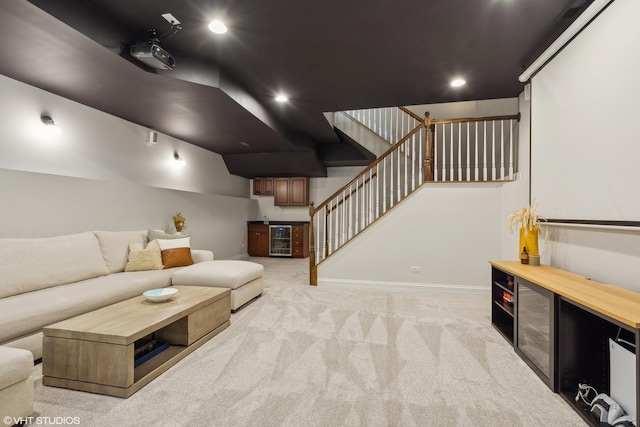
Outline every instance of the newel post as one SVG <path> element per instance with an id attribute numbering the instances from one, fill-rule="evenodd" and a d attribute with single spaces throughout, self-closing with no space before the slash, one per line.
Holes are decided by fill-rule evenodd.
<path id="1" fill-rule="evenodd" d="M 433 181 L 432 147 L 430 135 L 432 130 L 431 128 L 432 124 L 431 123 L 430 112 L 426 111 L 425 114 L 424 127 L 425 125 L 425 147 L 424 170 L 424 182 L 429 182 Z"/>
<path id="2" fill-rule="evenodd" d="M 317 267 L 315 263 L 316 258 L 315 254 L 314 227 L 314 219 L 315 213 L 314 202 L 311 202 L 309 208 L 310 221 L 309 232 L 309 241 L 310 249 L 309 247 L 310 279 L 310 285 L 317 286 Z"/>

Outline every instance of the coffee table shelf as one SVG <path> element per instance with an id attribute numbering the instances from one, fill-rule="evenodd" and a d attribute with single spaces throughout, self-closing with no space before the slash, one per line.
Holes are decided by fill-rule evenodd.
<path id="1" fill-rule="evenodd" d="M 127 398 L 230 325 L 230 290 L 221 288 L 176 286 L 180 291 L 175 298 L 163 303 L 153 303 L 140 296 L 48 326 L 44 328 L 43 357 L 43 385 L 54 386 Z M 169 347 L 134 369 L 134 353 L 136 341 L 153 334 L 159 341 L 171 343 Z"/>

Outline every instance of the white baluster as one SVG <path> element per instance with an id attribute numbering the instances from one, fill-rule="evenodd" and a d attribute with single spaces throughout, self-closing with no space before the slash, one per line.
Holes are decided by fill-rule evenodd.
<path id="1" fill-rule="evenodd" d="M 376 200 L 375 219 L 379 218 L 380 206 L 380 179 L 380 165 L 379 161 L 376 165 L 376 192 L 375 196 Z"/>
<path id="2" fill-rule="evenodd" d="M 358 189 L 358 183 L 359 179 L 357 179 L 355 183 L 355 186 L 354 191 L 351 195 L 351 199 L 356 199 L 352 201 L 355 206 L 355 211 L 353 227 L 354 230 L 353 235 L 357 234 L 359 222 L 358 221 L 359 208 Z"/>
<path id="3" fill-rule="evenodd" d="M 360 203 L 360 222 L 359 229 L 361 232 L 365 225 L 363 225 L 367 215 L 367 211 L 366 200 L 365 198 L 367 189 L 366 186 L 367 178 L 366 180 L 366 174 L 361 177 L 362 185 L 359 190 L 360 200 L 359 205 Z"/>
<path id="4" fill-rule="evenodd" d="M 487 172 L 488 174 L 487 165 L 487 148 L 488 144 L 487 137 L 487 122 L 483 120 L 483 131 L 484 135 L 483 144 L 483 150 L 484 154 L 483 161 L 483 180 L 487 182 Z"/>
<path id="5" fill-rule="evenodd" d="M 420 161 L 421 159 L 420 157 L 416 157 L 415 154 L 415 146 L 416 138 L 412 138 L 411 157 L 412 160 L 411 163 L 412 170 L 411 175 L 412 178 L 411 191 L 414 191 L 416 187 L 415 176 L 415 169 L 416 161 Z"/>
<path id="6" fill-rule="evenodd" d="M 401 144 L 400 145 L 396 151 L 396 156 L 398 159 L 398 165 L 396 169 L 396 180 L 398 188 L 398 192 L 396 194 L 396 202 L 399 202 L 402 197 L 402 193 L 400 191 L 400 187 L 402 184 L 400 179 L 402 171 L 400 167 L 400 159 L 402 152 L 402 147 L 405 143 Z"/>
<path id="7" fill-rule="evenodd" d="M 391 113 L 391 117 L 390 118 L 391 122 L 390 129 L 391 135 L 390 133 L 390 138 L 389 142 L 394 145 L 396 138 L 396 137 L 398 130 L 398 109 L 394 108 Z"/>
<path id="8" fill-rule="evenodd" d="M 438 180 L 438 152 L 439 154 L 438 146 L 439 148 L 438 141 L 438 137 L 439 133 L 437 131 L 437 126 L 436 124 L 434 135 L 434 145 L 433 156 L 434 160 L 433 161 L 434 181 L 437 182 Z M 442 140 L 442 136 L 440 136 L 440 140 Z M 427 142 L 425 138 L 425 145 L 426 143 Z M 426 132 L 429 132 L 428 128 Z M 422 161 L 419 163 L 422 164 Z"/>
<path id="9" fill-rule="evenodd" d="M 345 239 L 345 233 L 347 229 L 346 226 L 346 204 L 345 191 L 347 190 L 343 190 L 342 199 L 342 203 L 339 209 L 340 209 L 341 222 L 340 231 L 340 239 L 337 243 L 336 250 L 342 245 Z"/>
<path id="10" fill-rule="evenodd" d="M 462 150 L 462 131 L 461 122 L 459 122 L 458 125 L 458 177 L 458 181 L 462 181 L 462 156 L 461 158 Z"/>
<path id="11" fill-rule="evenodd" d="M 492 161 L 491 163 L 492 167 L 492 180 L 496 180 L 496 153 L 495 144 L 496 140 L 495 136 L 495 121 L 496 120 L 492 121 L 492 157 L 491 155 Z"/>
<path id="12" fill-rule="evenodd" d="M 390 125 L 390 108 L 386 107 L 385 109 L 384 107 L 384 129 L 385 139 L 389 141 L 391 140 Z"/>
<path id="13" fill-rule="evenodd" d="M 332 254 L 335 249 L 336 243 L 338 236 L 337 230 L 339 221 L 338 213 L 339 213 L 337 206 L 338 196 L 334 199 L 334 203 L 336 204 L 335 208 L 331 213 L 331 225 L 330 242 L 329 240 L 330 246 L 330 251 Z"/>
<path id="14" fill-rule="evenodd" d="M 382 203 L 380 215 L 384 215 L 386 213 L 387 207 L 387 183 L 386 185 L 387 179 L 387 171 L 386 173 L 387 165 L 387 159 L 382 160 L 383 168 L 383 189 L 382 193 L 383 199 L 383 203 Z"/>
<path id="15" fill-rule="evenodd" d="M 454 137 L 453 133 L 454 125 L 450 123 L 450 139 L 449 143 L 450 147 L 450 160 L 449 158 L 450 166 L 450 170 L 449 181 L 453 181 L 454 179 L 454 154 L 453 145 Z"/>
<path id="16" fill-rule="evenodd" d="M 476 120 L 475 125 L 475 160 L 474 171 L 475 181 L 479 180 L 479 175 L 478 154 L 479 156 L 478 149 L 478 123 Z"/>
<path id="17" fill-rule="evenodd" d="M 467 139 L 466 142 L 466 181 L 470 181 L 471 179 L 470 162 L 470 130 L 469 125 L 471 124 L 467 121 L 466 126 Z"/>
<path id="18" fill-rule="evenodd" d="M 329 249 L 328 246 L 330 237 L 331 237 L 329 229 L 329 222 L 328 224 L 329 219 L 328 215 L 325 215 L 324 228 L 323 226 L 321 237 L 322 235 L 323 240 L 322 241 L 322 255 L 319 255 L 320 259 L 324 259 L 328 254 Z M 328 207 L 329 205 L 325 206 Z"/>
<path id="19" fill-rule="evenodd" d="M 427 133 L 430 130 L 426 128 L 424 137 L 420 140 L 418 140 L 418 185 L 421 185 L 424 181 L 424 173 L 422 169 L 422 167 L 424 163 L 424 157 L 422 154 L 422 148 L 424 144 L 422 144 L 422 140 L 426 145 L 427 141 Z"/>
<path id="20" fill-rule="evenodd" d="M 509 121 L 509 179 L 513 179 L 514 177 L 514 171 L 513 167 L 514 165 L 514 158 L 513 135 L 513 124 L 514 122 L 511 118 Z"/>
<path id="21" fill-rule="evenodd" d="M 349 195 L 347 199 L 348 205 L 348 220 L 347 225 L 348 227 L 347 238 L 345 241 L 345 243 L 351 239 L 353 235 L 353 200 L 351 196 L 352 192 L 352 189 L 350 184 L 349 186 L 349 190 L 347 194 Z"/>
<path id="22" fill-rule="evenodd" d="M 394 152 L 390 152 L 388 157 L 390 172 L 389 170 L 390 183 L 389 206 L 393 208 L 394 202 L 394 173 L 395 175 L 393 157 Z"/>
<path id="23" fill-rule="evenodd" d="M 500 168 L 500 179 L 504 181 L 505 175 L 504 153 L 506 146 L 504 136 L 504 120 L 500 120 L 501 135 L 501 139 Z"/>
<path id="24" fill-rule="evenodd" d="M 371 222 L 373 219 L 373 169 L 372 167 L 369 171 L 369 183 L 368 190 L 369 188 L 368 207 L 368 219 L 367 224 Z"/>

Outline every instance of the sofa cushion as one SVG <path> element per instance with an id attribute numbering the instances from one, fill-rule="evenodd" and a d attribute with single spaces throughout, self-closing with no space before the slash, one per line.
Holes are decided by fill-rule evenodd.
<path id="1" fill-rule="evenodd" d="M 3 346 L 0 346 L 0 390 L 3 390 L 22 381 L 23 381 L 31 376 L 33 369 L 33 356 L 31 352 L 27 350 Z"/>
<path id="2" fill-rule="evenodd" d="M 125 267 L 125 272 L 135 271 L 156 270 L 163 269 L 160 247 L 159 246 L 157 240 L 152 240 L 145 249 L 140 243 L 129 243 L 129 254 L 128 261 Z"/>
<path id="3" fill-rule="evenodd" d="M 156 239 L 161 249 L 162 261 L 164 268 L 168 268 L 192 265 L 194 262 L 191 255 L 190 242 L 190 237 L 179 239 Z"/>
<path id="4" fill-rule="evenodd" d="M 146 230 L 139 230 L 137 231 L 93 231 L 100 244 L 100 248 L 106 264 L 110 273 L 123 272 L 128 261 L 129 247 L 129 243 L 138 243 L 144 247 L 147 243 Z"/>
<path id="5" fill-rule="evenodd" d="M 157 230 L 149 229 L 147 234 L 149 242 L 156 239 L 178 239 L 182 238 L 189 237 L 191 236 L 189 234 L 177 233 L 171 234 L 167 233 L 162 230 Z"/>
<path id="6" fill-rule="evenodd" d="M 172 281 L 174 285 L 221 287 L 233 289 L 236 289 L 256 279 L 263 277 L 264 269 L 263 265 L 253 262 L 238 260 L 219 260 L 203 262 L 178 270 L 173 274 Z"/>
<path id="7" fill-rule="evenodd" d="M 91 231 L 77 234 L 46 238 L 24 239 L 16 239 L 6 238 L 0 239 L 0 298 L 73 282 L 105 275 L 110 273 L 106 265 L 96 236 Z"/>
<path id="8" fill-rule="evenodd" d="M 136 296 L 147 290 L 160 287 L 166 287 L 171 285 L 171 276 L 177 269 L 133 272 L 126 272 L 94 278 L 83 281 L 35 291 L 0 299 L 0 343 L 41 330 L 44 326 Z"/>

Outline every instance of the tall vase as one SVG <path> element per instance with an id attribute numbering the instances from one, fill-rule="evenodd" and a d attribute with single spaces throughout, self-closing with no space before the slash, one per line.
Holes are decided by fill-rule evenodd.
<path id="1" fill-rule="evenodd" d="M 527 234 L 525 237 L 524 227 L 520 227 L 519 250 L 520 254 L 525 246 L 529 255 L 539 255 L 538 248 L 538 243 L 539 227 L 534 227 L 527 229 Z"/>

